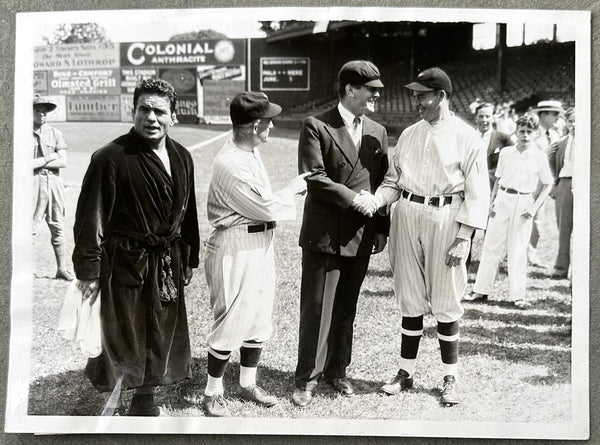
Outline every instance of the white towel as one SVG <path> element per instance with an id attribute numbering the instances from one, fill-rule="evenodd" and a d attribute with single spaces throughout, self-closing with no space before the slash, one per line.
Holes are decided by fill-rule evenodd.
<path id="1" fill-rule="evenodd" d="M 100 308 L 100 293 L 92 305 L 90 305 L 90 299 L 83 300 L 83 295 L 77 286 L 77 280 L 73 280 L 67 290 L 63 303 L 57 328 L 62 334 L 63 338 L 71 341 L 74 350 L 78 350 L 86 357 L 91 358 L 99 356 L 102 352 L 101 341 Z"/>

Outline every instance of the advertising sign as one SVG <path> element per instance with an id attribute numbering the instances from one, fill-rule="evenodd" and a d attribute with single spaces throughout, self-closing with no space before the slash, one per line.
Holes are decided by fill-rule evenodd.
<path id="1" fill-rule="evenodd" d="M 266 91 L 286 90 L 291 91 L 305 91 L 309 90 L 310 68 L 310 59 L 307 57 L 293 57 L 285 58 L 269 57 L 260 59 L 260 82 L 261 90 Z"/>
<path id="2" fill-rule="evenodd" d="M 67 119 L 70 121 L 119 121 L 121 117 L 120 106 L 120 96 L 67 96 L 66 109 L 67 107 Z"/>
<path id="3" fill-rule="evenodd" d="M 34 71 L 34 94 L 48 95 L 47 71 Z"/>
<path id="4" fill-rule="evenodd" d="M 117 68 L 119 65 L 119 44 L 108 42 L 102 43 L 83 43 L 54 45 L 36 46 L 34 49 L 34 70 L 40 70 L 64 69 L 83 68 Z"/>
<path id="5" fill-rule="evenodd" d="M 201 64 L 245 64 L 245 39 L 209 39 L 205 40 L 155 42 L 141 42 L 121 43 L 121 66 L 170 66 L 175 65 L 186 66 L 195 66 Z"/>
<path id="6" fill-rule="evenodd" d="M 153 68 L 121 68 L 121 93 L 126 94 L 133 94 L 138 81 L 146 79 L 156 78 L 157 74 L 157 70 Z"/>
<path id="7" fill-rule="evenodd" d="M 203 113 L 202 120 L 207 123 L 230 123 L 229 107 L 232 99 L 237 94 L 245 90 L 245 80 L 222 80 L 218 81 L 210 80 L 205 80 L 203 84 Z"/>
<path id="8" fill-rule="evenodd" d="M 198 99 L 196 95 L 185 95 L 183 96 L 178 96 L 177 100 L 176 109 L 176 114 L 178 122 L 183 123 L 197 123 L 198 105 Z"/>
<path id="9" fill-rule="evenodd" d="M 57 70 L 48 72 L 49 76 L 48 82 L 50 94 L 63 95 L 78 95 L 107 94 L 112 95 L 120 93 L 120 88 L 118 84 L 118 69 L 90 69 L 68 70 Z"/>
<path id="10" fill-rule="evenodd" d="M 175 69 L 160 70 L 160 78 L 169 82 L 175 89 L 178 95 L 187 94 L 196 94 L 196 69 L 174 68 Z"/>

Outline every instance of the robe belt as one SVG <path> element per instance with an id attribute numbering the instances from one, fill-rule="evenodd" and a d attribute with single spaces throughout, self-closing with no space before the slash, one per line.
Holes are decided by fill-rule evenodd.
<path id="1" fill-rule="evenodd" d="M 154 235 L 146 235 L 143 239 L 131 235 L 127 236 L 137 247 L 145 249 L 159 256 L 159 270 L 157 275 L 158 283 L 158 292 L 161 303 L 166 303 L 177 300 L 178 290 L 173 277 L 172 250 L 172 246 L 179 241 L 180 237 L 178 233 L 167 237 L 161 237 Z"/>

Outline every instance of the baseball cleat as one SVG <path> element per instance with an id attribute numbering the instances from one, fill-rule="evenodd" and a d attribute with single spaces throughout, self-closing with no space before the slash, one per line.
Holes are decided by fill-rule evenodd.
<path id="1" fill-rule="evenodd" d="M 460 400 L 458 396 L 457 385 L 455 377 L 451 375 L 444 376 L 444 382 L 442 387 L 442 391 L 440 399 L 440 403 L 444 406 L 449 407 L 459 404 Z"/>
<path id="2" fill-rule="evenodd" d="M 400 369 L 395 377 L 388 383 L 382 386 L 381 390 L 385 393 L 389 395 L 395 395 L 402 391 L 407 390 L 413 387 L 413 378 L 409 376 L 408 372 L 402 369 Z"/>
<path id="3" fill-rule="evenodd" d="M 204 395 L 203 406 L 205 412 L 208 417 L 231 417 L 231 413 L 228 408 L 225 400 L 221 394 L 216 395 L 212 396 Z"/>
<path id="4" fill-rule="evenodd" d="M 259 405 L 266 407 L 271 407 L 277 404 L 277 399 L 273 396 L 268 394 L 265 390 L 255 384 L 248 387 L 244 387 L 238 386 L 238 395 L 243 399 L 254 402 Z"/>

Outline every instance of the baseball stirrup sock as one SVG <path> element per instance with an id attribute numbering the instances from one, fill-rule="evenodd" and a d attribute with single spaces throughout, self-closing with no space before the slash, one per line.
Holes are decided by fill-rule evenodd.
<path id="1" fill-rule="evenodd" d="M 246 367 L 257 367 L 259 362 L 262 351 L 262 342 L 250 341 L 244 341 L 240 349 L 240 365 Z"/>
<path id="2" fill-rule="evenodd" d="M 223 377 L 228 362 L 232 351 L 219 351 L 209 348 L 208 353 L 208 372 L 209 376 L 220 378 Z"/>
<path id="3" fill-rule="evenodd" d="M 256 384 L 257 367 L 247 367 L 240 365 L 240 371 L 239 382 L 241 387 L 246 388 Z"/>
<path id="4" fill-rule="evenodd" d="M 446 323 L 438 322 L 437 331 L 437 335 L 439 340 L 442 363 L 450 365 L 458 363 L 458 351 L 459 329 L 459 322 L 457 321 Z"/>
<path id="5" fill-rule="evenodd" d="M 401 325 L 401 359 L 407 359 L 412 360 L 416 359 L 419 347 L 420 340 L 423 333 L 423 316 L 417 317 L 403 317 Z"/>

